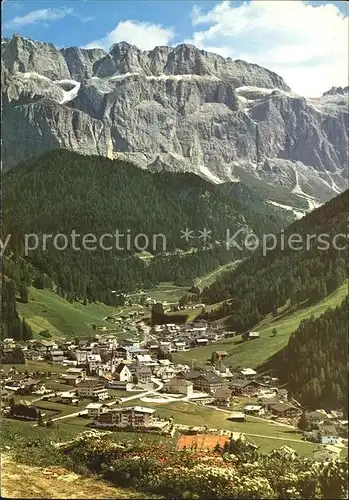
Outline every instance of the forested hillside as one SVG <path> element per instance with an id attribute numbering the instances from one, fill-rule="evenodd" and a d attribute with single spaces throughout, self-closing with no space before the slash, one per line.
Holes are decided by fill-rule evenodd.
<path id="1" fill-rule="evenodd" d="M 287 374 L 288 389 L 297 397 L 299 401 L 312 408 L 323 407 L 330 409 L 342 407 L 347 410 L 348 402 L 348 373 L 347 366 L 348 326 L 348 298 L 346 298 L 341 305 L 334 309 L 330 309 L 318 318 L 310 318 L 302 322 L 299 327 L 291 336 L 287 348 L 282 352 L 281 363 L 278 367 L 279 374 Z"/>
<path id="2" fill-rule="evenodd" d="M 209 319 L 217 319 L 228 316 L 231 327 L 238 331 L 242 332 L 256 324 L 269 313 L 276 314 L 277 309 L 285 305 L 294 306 L 317 302 L 336 289 L 347 277 L 347 235 L 348 190 L 302 219 L 291 224 L 284 232 L 285 241 L 284 250 L 281 246 L 281 234 L 277 239 L 277 248 L 264 254 L 261 248 L 234 270 L 221 275 L 211 286 L 203 290 L 203 302 L 210 303 L 223 302 L 222 306 L 205 315 Z M 290 235 L 296 235 L 300 243 L 295 246 L 288 245 L 287 240 Z M 334 237 L 341 234 L 341 236 L 334 242 Z"/>
<path id="3" fill-rule="evenodd" d="M 32 338 L 32 332 L 31 328 L 24 319 L 21 320 L 18 314 L 16 306 L 16 283 L 4 276 L 1 283 L 0 297 L 1 295 L 1 324 L 0 339 L 11 337 L 18 340 L 28 340 Z M 18 286 L 23 288 L 23 283 Z"/>
<path id="4" fill-rule="evenodd" d="M 12 278 L 18 288 L 20 282 L 32 283 L 39 288 L 49 287 L 53 282 L 58 284 L 58 293 L 71 299 L 97 300 L 114 305 L 116 298 L 110 291 L 125 291 L 150 287 L 162 281 L 172 281 L 183 284 L 231 260 L 243 257 L 237 249 L 227 250 L 224 245 L 227 229 L 245 228 L 260 234 L 281 229 L 287 221 L 285 211 L 269 206 L 245 187 L 237 186 L 234 198 L 234 184 L 228 196 L 222 195 L 217 187 L 192 174 L 154 173 L 143 171 L 129 163 L 97 157 L 87 157 L 65 151 L 55 151 L 25 163 L 4 175 L 3 196 L 4 200 L 3 235 L 12 234 L 5 256 L 5 273 Z M 92 233 L 98 238 L 105 233 L 131 234 L 128 248 L 126 237 L 120 241 L 121 250 L 114 247 L 108 252 L 103 249 L 75 251 L 70 240 L 66 250 L 60 251 L 53 248 L 52 239 L 48 240 L 46 250 L 42 249 L 42 234 L 65 234 L 70 238 L 73 229 L 80 237 L 76 244 L 81 246 L 81 236 Z M 142 232 L 150 239 L 152 258 L 142 259 L 134 244 L 134 237 Z M 24 260 L 24 233 L 39 234 L 39 248 L 30 252 Z M 167 237 L 165 252 L 162 238 L 157 239 L 156 249 L 152 243 L 153 234 L 163 234 Z M 205 245 L 198 235 L 205 228 L 212 231 Z M 194 230 L 194 237 L 186 242 L 181 231 L 187 228 Z M 103 244 L 114 245 L 113 240 L 108 239 Z"/>

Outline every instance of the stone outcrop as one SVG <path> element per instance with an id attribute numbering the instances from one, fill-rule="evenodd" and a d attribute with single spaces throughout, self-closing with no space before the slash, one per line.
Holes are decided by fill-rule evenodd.
<path id="1" fill-rule="evenodd" d="M 59 50 L 50 44 L 31 41 L 17 35 L 2 41 L 3 167 L 8 168 L 29 156 L 38 154 L 53 148 L 66 148 L 82 153 L 127 158 L 144 168 L 153 169 L 166 168 L 177 171 L 193 171 L 215 182 L 236 180 L 245 172 L 269 184 L 281 186 L 303 198 L 324 201 L 346 188 L 348 159 L 348 89 L 333 88 L 317 99 L 306 99 L 292 92 L 280 76 L 262 67 L 239 60 L 235 61 L 185 45 L 174 47 L 157 47 L 150 51 L 143 51 L 125 42 L 113 45 L 108 53 L 100 49 L 67 48 Z"/>

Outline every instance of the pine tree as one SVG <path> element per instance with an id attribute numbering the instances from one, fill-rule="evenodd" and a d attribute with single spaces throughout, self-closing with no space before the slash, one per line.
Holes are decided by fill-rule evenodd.
<path id="1" fill-rule="evenodd" d="M 309 427 L 309 422 L 306 417 L 306 413 L 303 412 L 298 421 L 297 426 L 300 430 L 304 431 L 308 430 L 310 426 Z"/>
<path id="2" fill-rule="evenodd" d="M 33 333 L 31 327 L 26 323 L 25 319 L 22 319 L 22 336 L 24 341 L 31 340 L 33 337 Z"/>
<path id="3" fill-rule="evenodd" d="M 28 303 L 28 288 L 26 284 L 22 282 L 21 282 L 19 286 L 19 289 L 20 299 L 22 303 Z"/>

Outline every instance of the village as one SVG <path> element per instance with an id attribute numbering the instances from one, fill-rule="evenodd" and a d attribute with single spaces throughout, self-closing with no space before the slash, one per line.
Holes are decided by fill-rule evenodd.
<path id="1" fill-rule="evenodd" d="M 33 425 L 48 426 L 79 419 L 83 426 L 118 431 L 157 433 L 172 436 L 179 432 L 179 446 L 213 446 L 227 436 L 243 439 L 270 437 L 274 443 L 278 439 L 284 440 L 279 443 L 286 453 L 295 453 L 291 441 L 318 444 L 313 449 L 314 456 L 322 460 L 340 456 L 347 444 L 348 423 L 341 412 L 324 410 L 308 411 L 289 395 L 287 390 L 271 373 L 260 373 L 249 367 L 227 367 L 224 362 L 227 352 L 215 349 L 215 342 L 236 334 L 219 329 L 203 321 L 193 321 L 182 325 L 172 324 L 149 326 L 141 319 L 136 323 L 132 313 L 124 322 L 126 328 L 132 325 L 133 337 L 119 340 L 117 335 L 96 327 L 94 338 L 67 340 L 36 339 L 18 343 L 9 338 L 3 340 L 1 380 L 2 414 L 5 418 L 27 420 Z M 172 361 L 176 353 L 192 350 L 201 345 L 212 346 L 212 352 L 204 368 Z M 192 421 L 187 423 L 185 417 L 178 419 L 175 409 L 181 405 L 219 416 L 224 425 L 211 426 L 209 421 L 203 425 L 194 425 Z M 240 340 L 250 341 L 258 338 L 258 332 L 247 332 Z M 298 433 L 290 438 L 278 437 L 277 429 Z"/>

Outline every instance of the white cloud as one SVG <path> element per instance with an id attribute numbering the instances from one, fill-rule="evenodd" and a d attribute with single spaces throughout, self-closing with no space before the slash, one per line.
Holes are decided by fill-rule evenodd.
<path id="1" fill-rule="evenodd" d="M 7 28 L 13 29 L 32 24 L 37 23 L 44 22 L 61 19 L 69 15 L 73 14 L 73 8 L 48 8 L 46 9 L 40 9 L 32 11 L 28 13 L 23 16 L 16 17 L 4 24 L 4 27 Z"/>
<path id="2" fill-rule="evenodd" d="M 211 49 L 225 57 L 229 56 L 235 59 L 240 59 L 259 64 L 281 75 L 294 91 L 307 96 L 318 96 L 334 85 L 348 85 L 348 17 L 342 14 L 334 4 L 311 5 L 299 0 L 253 1 L 235 7 L 233 2 L 223 1 L 207 12 L 202 12 L 198 7 L 194 7 L 192 13 L 192 23 L 195 27 L 205 25 L 205 30 L 194 32 L 191 39 L 186 41 L 206 50 Z"/>
<path id="3" fill-rule="evenodd" d="M 87 17 L 78 14 L 74 14 L 82 23 L 86 23 L 91 21 L 95 19 L 95 17 L 93 16 L 85 16 Z"/>
<path id="4" fill-rule="evenodd" d="M 119 23 L 114 30 L 113 30 L 104 37 L 89 43 L 83 48 L 91 48 L 98 47 L 107 50 L 115 43 L 125 41 L 136 46 L 140 49 L 147 50 L 152 50 L 155 46 L 168 45 L 170 41 L 174 38 L 174 30 L 171 28 L 165 28 L 160 25 L 150 23 L 131 20 L 127 20 Z"/>

